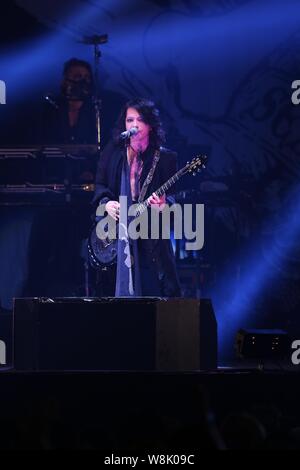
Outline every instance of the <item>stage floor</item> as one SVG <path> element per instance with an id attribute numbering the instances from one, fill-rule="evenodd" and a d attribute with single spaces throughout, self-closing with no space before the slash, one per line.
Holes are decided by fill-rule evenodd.
<path id="1" fill-rule="evenodd" d="M 145 448 L 160 450 L 167 446 L 183 451 L 186 447 L 205 449 L 215 445 L 207 441 L 211 426 L 219 428 L 227 417 L 233 414 L 247 414 L 266 421 L 270 431 L 276 431 L 278 418 L 285 429 L 297 428 L 300 423 L 299 397 L 300 393 L 299 372 L 276 370 L 265 370 L 221 367 L 217 370 L 179 373 L 119 371 L 76 371 L 18 372 L 1 368 L 0 379 L 1 399 L 2 405 L 0 413 L 0 448 L 53 448 L 73 449 L 86 448 L 114 451 L 120 450 L 140 451 Z M 47 433 L 48 444 L 40 443 L 45 429 Z M 184 436 L 179 443 L 173 436 L 184 431 Z M 194 436 L 187 437 L 192 429 Z M 195 429 L 199 435 L 195 441 Z"/>

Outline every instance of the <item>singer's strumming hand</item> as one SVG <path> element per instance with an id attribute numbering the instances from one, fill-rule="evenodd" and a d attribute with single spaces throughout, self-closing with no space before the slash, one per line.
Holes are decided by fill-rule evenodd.
<path id="1" fill-rule="evenodd" d="M 156 195 L 155 191 L 150 197 L 149 200 L 150 205 L 156 209 L 160 211 L 162 211 L 164 208 L 166 204 L 166 196 L 164 195 L 160 197 Z"/>

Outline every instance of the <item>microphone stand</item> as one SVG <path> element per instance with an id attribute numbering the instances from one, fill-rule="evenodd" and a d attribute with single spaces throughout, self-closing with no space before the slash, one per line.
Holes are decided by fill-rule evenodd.
<path id="1" fill-rule="evenodd" d="M 85 36 L 81 42 L 81 43 L 94 46 L 94 91 L 93 102 L 95 110 L 95 114 L 97 137 L 97 151 L 100 156 L 101 144 L 101 107 L 102 103 L 99 94 L 99 65 L 101 54 L 100 48 L 100 44 L 104 44 L 108 42 L 108 35 L 106 34 L 101 35 Z M 90 294 L 89 263 L 86 259 L 85 264 L 85 291 L 87 296 L 91 295 Z M 100 295 L 103 296 L 103 271 L 108 269 L 104 267 L 102 270 L 97 272 L 97 277 L 99 281 L 101 291 Z"/>
<path id="2" fill-rule="evenodd" d="M 94 92 L 93 101 L 95 109 L 96 128 L 97 134 L 97 149 L 99 153 L 101 146 L 101 100 L 99 94 L 99 81 L 98 83 L 99 75 L 99 65 L 101 54 L 100 47 L 99 49 L 100 44 L 105 44 L 108 40 L 108 35 L 106 34 L 101 35 L 85 36 L 81 42 L 85 44 L 92 45 L 94 46 Z"/>
<path id="3" fill-rule="evenodd" d="M 97 142 L 97 149 L 100 153 L 101 145 L 101 104 L 102 104 L 101 100 L 99 96 L 99 86 L 98 82 L 99 74 L 99 65 L 101 54 L 101 52 L 99 48 L 99 43 L 95 42 L 94 47 L 94 68 L 95 68 L 94 72 L 95 88 L 94 98 L 95 116 L 96 120 Z"/>

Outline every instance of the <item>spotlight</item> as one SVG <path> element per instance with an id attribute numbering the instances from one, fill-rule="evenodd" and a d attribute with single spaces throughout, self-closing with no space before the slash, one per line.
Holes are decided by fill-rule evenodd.
<path id="1" fill-rule="evenodd" d="M 236 352 L 238 357 L 244 359 L 258 359 L 262 360 L 267 359 L 284 359 L 288 354 L 290 346 L 289 336 L 285 331 L 278 329 L 241 329 L 237 332 L 235 346 Z"/>

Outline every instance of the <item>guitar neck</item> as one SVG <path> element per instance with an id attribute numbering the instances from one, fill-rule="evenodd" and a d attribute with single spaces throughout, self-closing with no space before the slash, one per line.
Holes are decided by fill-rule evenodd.
<path id="1" fill-rule="evenodd" d="M 170 178 L 161 186 L 154 192 L 160 197 L 164 195 L 168 189 L 172 187 L 186 172 L 186 166 L 185 166 Z M 150 200 L 151 196 L 144 200 L 146 201 L 140 203 L 138 206 L 137 211 L 137 215 L 139 215 L 145 211 L 150 205 Z"/>

